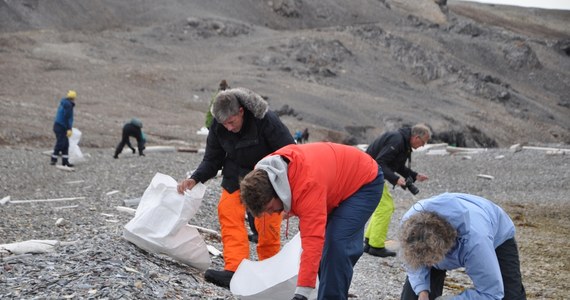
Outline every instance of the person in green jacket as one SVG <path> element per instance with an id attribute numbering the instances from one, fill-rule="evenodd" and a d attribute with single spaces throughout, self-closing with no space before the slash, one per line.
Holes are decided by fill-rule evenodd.
<path id="1" fill-rule="evenodd" d="M 212 97 L 208 110 L 206 114 L 205 125 L 205 127 L 209 129 L 213 121 L 213 116 L 211 110 L 214 101 L 218 93 L 227 89 L 230 89 L 230 87 L 227 83 L 226 80 L 221 80 L 218 90 Z"/>

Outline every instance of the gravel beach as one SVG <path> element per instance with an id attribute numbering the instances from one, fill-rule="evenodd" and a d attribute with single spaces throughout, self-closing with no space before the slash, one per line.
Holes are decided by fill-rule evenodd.
<path id="1" fill-rule="evenodd" d="M 159 172 L 180 180 L 201 161 L 202 153 L 148 152 L 144 158 L 128 153 L 115 160 L 112 149 L 90 148 L 82 149 L 88 160 L 77 165 L 74 172 L 67 172 L 50 165 L 48 156 L 42 153 L 50 149 L 31 149 L 1 148 L 0 153 L 0 199 L 10 196 L 10 202 L 0 206 L 0 245 L 31 240 L 54 240 L 60 242 L 51 253 L 14 255 L 0 250 L 0 299 L 236 299 L 230 291 L 205 282 L 202 272 L 166 257 L 141 250 L 122 238 L 123 227 L 133 216 L 117 210 L 116 206 L 125 206 L 125 200 L 141 197 L 154 175 Z M 421 191 L 416 197 L 401 189 L 392 190 L 396 206 L 388 238 L 396 238 L 399 218 L 417 200 L 445 192 L 465 192 L 483 196 L 501 205 L 509 214 L 517 226 L 517 240 L 520 249 L 523 279 L 529 299 L 565 299 L 570 288 L 570 270 L 568 233 L 570 228 L 570 155 L 549 155 L 544 151 L 526 149 L 516 153 L 505 149 L 490 149 L 482 152 L 459 155 L 432 155 L 428 152 L 413 153 L 412 168 L 429 176 L 429 181 L 416 184 Z M 350 292 L 355 297 L 362 299 L 398 299 L 405 276 L 398 258 L 377 258 L 364 253 L 357 264 Z M 200 210 L 189 223 L 219 231 L 216 206 L 220 191 L 220 178 L 206 182 L 208 188 Z M 446 293 L 456 293 L 471 284 L 462 271 L 453 271 L 447 281 Z M 222 249 L 220 239 L 204 232 L 203 237 L 209 245 Z M 80 199 L 51 202 L 18 202 L 24 200 L 74 198 Z M 223 268 L 223 259 L 214 256 L 211 267 Z M 296 233 L 293 217 L 289 226 L 288 239 Z M 284 221 L 282 238 L 286 243 Z"/>

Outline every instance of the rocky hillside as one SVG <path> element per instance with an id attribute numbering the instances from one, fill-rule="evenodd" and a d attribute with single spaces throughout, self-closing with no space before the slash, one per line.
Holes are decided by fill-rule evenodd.
<path id="1" fill-rule="evenodd" d="M 244 0 L 176 1 L 128 0 L 118 1 L 58 0 L 50 1 L 28 0 L 19 1 L 1 0 L 0 8 L 0 145 L 14 147 L 26 146 L 48 148 L 53 144 L 52 121 L 59 100 L 69 88 L 78 92 L 74 126 L 83 132 L 83 146 L 110 148 L 118 142 L 122 123 L 135 116 L 143 120 L 150 144 L 174 144 L 196 146 L 203 142 L 203 137 L 194 135 L 204 122 L 204 114 L 220 80 L 225 78 L 230 85 L 248 87 L 261 93 L 280 114 L 292 132 L 307 127 L 312 132 L 311 140 L 329 140 L 347 143 L 367 143 L 383 131 L 423 121 L 433 128 L 436 140 L 467 147 L 504 147 L 514 143 L 545 144 L 569 144 L 570 138 L 570 12 L 427 0 L 284 0 L 264 1 Z"/>

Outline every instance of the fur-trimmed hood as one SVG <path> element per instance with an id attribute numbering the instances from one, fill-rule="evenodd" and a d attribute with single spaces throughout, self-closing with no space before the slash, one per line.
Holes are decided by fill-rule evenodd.
<path id="1" fill-rule="evenodd" d="M 220 96 L 225 95 L 231 95 L 235 96 L 243 107 L 248 110 L 253 114 L 256 119 L 262 119 L 268 111 L 269 107 L 268 103 L 258 94 L 246 88 L 239 87 L 221 91 L 220 91 L 216 97 L 215 101 L 217 101 Z M 215 110 L 216 105 L 212 105 L 211 112 L 217 120 L 220 116 L 221 112 Z"/>

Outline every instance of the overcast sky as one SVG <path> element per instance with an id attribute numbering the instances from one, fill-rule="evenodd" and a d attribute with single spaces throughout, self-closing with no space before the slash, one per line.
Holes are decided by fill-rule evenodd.
<path id="1" fill-rule="evenodd" d="M 486 3 L 513 5 L 515 6 L 532 7 L 551 9 L 557 9 L 570 10 L 570 0 L 459 0 L 462 1 L 466 1 Z"/>

